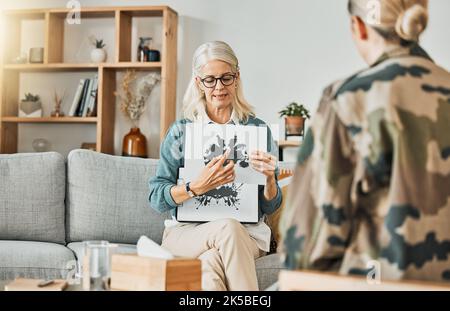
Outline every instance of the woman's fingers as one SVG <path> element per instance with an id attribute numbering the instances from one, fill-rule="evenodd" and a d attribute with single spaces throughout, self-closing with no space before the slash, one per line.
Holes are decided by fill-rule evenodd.
<path id="1" fill-rule="evenodd" d="M 268 163 L 258 160 L 254 160 L 250 162 L 252 163 L 251 164 L 254 169 L 260 172 L 270 171 L 274 171 L 276 167 L 273 163 Z"/>
<path id="2" fill-rule="evenodd" d="M 218 162 L 221 157 L 222 156 L 216 156 L 218 157 L 214 157 L 206 166 L 206 167 L 211 168 Z"/>
<path id="3" fill-rule="evenodd" d="M 253 160 L 257 160 L 262 161 L 268 163 L 272 162 L 276 162 L 276 157 L 268 153 L 260 151 L 253 151 L 250 156 L 250 159 Z"/>
<path id="4" fill-rule="evenodd" d="M 223 167 L 221 174 L 228 174 L 229 172 L 234 170 L 234 167 L 235 165 L 233 161 L 230 161 L 227 165 Z"/>
<path id="5" fill-rule="evenodd" d="M 217 185 L 216 187 L 226 184 L 230 183 L 230 182 L 234 181 L 235 177 L 235 174 L 233 170 L 232 172 L 217 179 Z"/>
<path id="6" fill-rule="evenodd" d="M 223 165 L 227 159 L 228 156 L 230 151 L 229 152 L 229 148 L 223 155 L 219 156 L 219 160 L 214 164 L 214 168 L 217 170 L 222 168 L 223 166 Z"/>

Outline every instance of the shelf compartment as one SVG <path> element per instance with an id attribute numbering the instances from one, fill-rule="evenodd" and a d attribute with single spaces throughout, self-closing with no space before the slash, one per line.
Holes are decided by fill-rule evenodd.
<path id="1" fill-rule="evenodd" d="M 159 50 L 161 54 L 161 59 L 163 56 L 162 50 L 163 40 L 163 21 L 166 10 L 165 9 L 159 10 L 129 10 L 123 9 L 116 12 L 116 40 L 119 44 L 116 47 L 116 62 L 135 62 L 139 61 L 137 53 L 139 42 L 139 37 L 150 37 L 153 39 L 150 46 L 153 49 Z"/>
<path id="2" fill-rule="evenodd" d="M 46 50 L 45 47 L 45 38 L 46 16 L 44 12 L 36 10 L 36 11 L 31 10 L 29 11 L 24 11 L 19 14 L 14 14 L 14 12 L 4 12 L 4 42 L 8 44 L 2 49 L 3 57 L 3 63 L 13 62 L 18 56 L 26 56 L 28 62 L 29 57 L 29 52 L 31 47 L 44 47 L 44 62 Z M 33 32 L 33 37 L 25 41 L 24 39 L 27 32 Z"/>
<path id="3" fill-rule="evenodd" d="M 48 21 L 47 24 L 47 44 L 49 47 L 48 63 L 86 63 L 90 61 L 90 53 L 93 48 L 89 40 L 89 36 L 93 36 L 97 39 L 102 39 L 106 45 L 104 49 L 107 53 L 107 60 L 111 62 L 115 61 L 115 10 L 111 9 L 98 11 L 82 9 L 80 15 L 81 23 L 77 24 L 69 24 L 67 17 L 71 16 L 71 10 L 65 9 L 60 10 L 50 10 L 47 14 Z"/>

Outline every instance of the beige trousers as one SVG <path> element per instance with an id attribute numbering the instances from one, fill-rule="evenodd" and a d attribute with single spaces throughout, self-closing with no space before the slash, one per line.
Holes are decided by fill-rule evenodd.
<path id="1" fill-rule="evenodd" d="M 163 235 L 162 246 L 175 255 L 184 257 L 199 258 L 202 262 L 202 288 L 205 290 L 257 291 L 258 287 L 255 265 L 255 259 L 261 256 L 262 254 L 254 239 L 250 237 L 247 231 L 243 225 L 237 221 L 232 219 L 225 219 L 199 224 L 187 224 L 166 228 Z"/>

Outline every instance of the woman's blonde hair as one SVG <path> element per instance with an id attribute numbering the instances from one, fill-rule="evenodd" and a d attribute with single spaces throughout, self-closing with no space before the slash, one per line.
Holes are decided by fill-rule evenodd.
<path id="1" fill-rule="evenodd" d="M 201 92 L 201 90 L 197 84 L 196 77 L 200 76 L 202 68 L 209 62 L 213 60 L 217 60 L 222 61 L 230 65 L 233 73 L 239 73 L 239 65 L 238 60 L 233 50 L 227 43 L 219 41 L 203 43 L 194 53 L 192 65 L 192 77 L 183 99 L 183 105 L 184 117 L 192 121 L 196 120 L 206 108 L 206 101 L 205 94 Z M 246 122 L 250 116 L 254 116 L 253 107 L 244 99 L 243 90 L 241 79 L 236 79 L 236 95 L 232 103 L 234 112 L 240 121 Z"/>
<path id="2" fill-rule="evenodd" d="M 428 20 L 428 0 L 349 0 L 348 6 L 350 14 L 357 16 L 376 30 L 385 38 L 390 40 L 400 39 L 409 42 L 418 42 L 420 36 L 427 26 Z"/>

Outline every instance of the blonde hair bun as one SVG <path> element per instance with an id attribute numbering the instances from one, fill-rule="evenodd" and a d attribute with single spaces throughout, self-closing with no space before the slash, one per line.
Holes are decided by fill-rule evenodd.
<path id="1" fill-rule="evenodd" d="M 427 9 L 423 6 L 419 4 L 415 4 L 407 9 L 399 15 L 397 21 L 395 29 L 398 35 L 403 39 L 409 41 L 417 41 L 424 30 L 426 29 L 428 21 L 428 13 Z"/>

